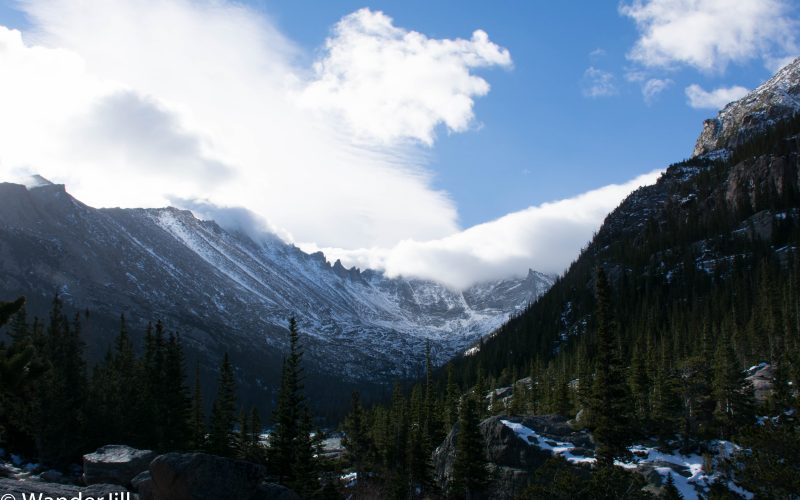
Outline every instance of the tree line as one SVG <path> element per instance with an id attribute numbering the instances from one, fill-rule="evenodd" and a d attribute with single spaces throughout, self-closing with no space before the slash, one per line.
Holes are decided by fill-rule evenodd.
<path id="1" fill-rule="evenodd" d="M 0 328 L 7 323 L 10 344 L 0 343 L 0 442 L 10 450 L 54 467 L 63 468 L 80 461 L 82 455 L 108 443 L 126 444 L 136 448 L 160 451 L 201 451 L 263 464 L 274 479 L 307 497 L 320 490 L 319 432 L 313 433 L 311 414 L 303 391 L 302 351 L 296 320 L 289 322 L 289 352 L 283 363 L 282 381 L 268 439 L 265 435 L 261 417 L 255 408 L 243 408 L 238 403 L 234 369 L 226 352 L 220 363 L 215 395 L 210 412 L 206 416 L 198 365 L 191 390 L 180 336 L 166 329 L 160 321 L 146 326 L 142 352 L 137 354 L 124 315 L 120 319 L 120 329 L 104 359 L 90 369 L 83 357 L 84 345 L 81 339 L 81 312 L 68 319 L 60 297 L 53 298 L 49 320 L 28 322 L 23 299 L 8 303 L 0 303 Z"/>
<path id="2" fill-rule="evenodd" d="M 453 425 L 466 397 L 476 401 L 480 419 L 493 414 L 559 414 L 574 418 L 577 426 L 593 430 L 598 461 L 607 465 L 628 454 L 627 447 L 636 439 L 654 439 L 668 448 L 707 455 L 712 439 L 730 439 L 747 448 L 733 464 L 719 465 L 724 473 L 757 494 L 779 495 L 800 492 L 800 426 L 797 418 L 800 369 L 800 192 L 797 157 L 800 117 L 793 117 L 738 147 L 727 160 L 692 159 L 671 166 L 658 185 L 640 189 L 624 202 L 549 292 L 478 344 L 477 354 L 457 357 L 408 392 L 396 394 L 391 404 L 370 409 L 359 419 L 369 421 L 370 441 L 356 450 L 371 449 L 370 471 L 398 481 L 402 491 L 418 491 L 427 473 L 413 472 L 412 457 L 403 458 L 402 450 L 414 447 L 414 430 L 440 421 L 446 430 L 422 435 L 435 444 Z M 554 483 L 566 491 L 602 491 L 602 483 L 588 487 L 583 479 L 624 485 L 634 480 L 609 467 L 596 478 L 583 478 L 557 459 L 537 473 L 534 489 L 555 495 Z M 760 163 L 785 165 L 771 176 L 729 193 L 729 176 L 735 167 L 744 172 Z M 765 400 L 756 400 L 746 369 L 764 362 L 770 365 L 772 388 Z M 436 408 L 435 418 L 420 418 L 420 408 Z M 509 387 L 510 397 L 497 397 L 492 388 Z M 652 204 L 648 213 L 636 213 L 646 202 Z"/>

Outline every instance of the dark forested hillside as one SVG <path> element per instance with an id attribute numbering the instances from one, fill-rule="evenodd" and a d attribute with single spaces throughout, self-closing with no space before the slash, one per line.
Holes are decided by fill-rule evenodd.
<path id="1" fill-rule="evenodd" d="M 513 375 L 529 374 L 534 365 L 554 364 L 575 379 L 581 366 L 592 362 L 594 337 L 594 279 L 596 267 L 604 268 L 610 279 L 625 359 L 671 350 L 671 358 L 678 360 L 701 354 L 704 334 L 714 344 L 724 336 L 732 342 L 741 368 L 763 361 L 777 361 L 778 354 L 796 355 L 800 338 L 798 332 L 800 289 L 796 251 L 800 235 L 800 135 L 800 120 L 792 118 L 736 149 L 727 160 L 692 159 L 670 166 L 655 185 L 640 188 L 609 215 L 594 239 L 547 294 L 480 344 L 479 353 L 452 361 L 462 385 L 474 384 L 479 371 L 510 383 Z"/>
<path id="2" fill-rule="evenodd" d="M 751 136 L 732 149 L 683 161 L 669 167 L 656 184 L 638 189 L 607 217 L 599 232 L 550 291 L 463 356 L 456 358 L 415 387 L 406 400 L 398 390 L 389 408 L 375 408 L 368 417 L 358 416 L 371 440 L 352 452 L 361 470 L 378 471 L 396 486 L 463 498 L 464 482 L 476 475 L 458 460 L 467 454 L 481 460 L 474 448 L 484 446 L 495 483 L 474 484 L 475 491 L 512 499 L 524 489 L 529 498 L 647 498 L 649 494 L 641 477 L 614 466 L 616 460 L 629 460 L 634 443 L 653 443 L 663 452 L 701 456 L 703 479 L 679 477 L 684 495 L 698 492 L 726 498 L 742 489 L 765 496 L 794 498 L 800 491 L 800 429 L 795 418 L 800 371 L 800 116 L 793 114 Z M 545 466 L 513 447 L 512 427 L 519 437 L 551 433 L 545 447 L 573 450 L 569 461 L 556 457 Z M 678 494 L 672 473 L 653 486 L 660 495 Z M 429 468 L 415 462 L 415 447 L 434 454 Z M 576 456 L 577 442 L 591 442 L 592 452 Z M 719 455 L 720 445 L 744 451 Z M 573 464 L 595 463 L 591 473 Z M 649 449 L 638 444 L 634 448 L 650 457 Z"/>

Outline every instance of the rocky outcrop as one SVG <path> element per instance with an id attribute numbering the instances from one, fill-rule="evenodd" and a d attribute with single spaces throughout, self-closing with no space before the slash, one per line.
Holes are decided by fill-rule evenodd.
<path id="1" fill-rule="evenodd" d="M 168 453 L 157 457 L 150 463 L 149 472 L 136 477 L 134 481 L 141 500 L 216 500 L 224 498 L 233 498 L 245 500 L 267 500 L 272 499 L 293 500 L 299 497 L 293 492 L 281 486 L 263 482 L 266 472 L 264 466 L 202 453 Z"/>
<path id="2" fill-rule="evenodd" d="M 535 430 L 542 438 L 558 441 L 569 441 L 581 447 L 591 447 L 591 441 L 587 432 L 575 432 L 567 423 L 567 418 L 555 415 L 522 417 L 494 416 L 481 422 L 480 427 L 486 446 L 486 455 L 491 467 L 492 482 L 489 493 L 489 498 L 501 500 L 515 498 L 527 487 L 535 469 L 551 457 L 551 453 L 536 446 L 532 446 L 519 437 L 512 429 L 502 423 L 503 420 L 520 423 L 526 427 Z M 455 448 L 459 425 L 455 425 L 441 445 L 434 451 L 433 458 L 436 482 L 444 491 L 452 476 L 455 457 Z"/>
<path id="3" fill-rule="evenodd" d="M 800 141 L 794 140 L 792 146 L 793 151 L 786 155 L 767 155 L 749 159 L 739 163 L 732 168 L 724 184 L 721 188 L 726 204 L 734 211 L 746 208 L 758 210 L 758 196 L 772 193 L 782 196 L 788 192 L 800 191 L 800 156 L 797 151 L 800 150 Z"/>
<path id="4" fill-rule="evenodd" d="M 716 118 L 705 120 L 701 134 L 697 140 L 692 156 L 717 156 L 722 152 L 731 150 L 772 125 L 800 112 L 800 57 L 779 71 L 776 75 L 740 100 L 730 103 L 721 110 Z"/>
<path id="5" fill-rule="evenodd" d="M 98 449 L 94 453 L 83 455 L 83 462 L 84 469 L 83 476 L 84 482 L 88 485 L 105 483 L 129 486 L 133 478 L 147 469 L 151 461 L 155 458 L 156 454 L 149 450 L 139 450 L 123 445 L 108 445 Z"/>
<path id="6" fill-rule="evenodd" d="M 112 499 L 116 498 L 124 500 L 125 496 L 120 494 L 127 493 L 127 489 L 119 485 L 97 484 L 85 487 L 81 487 L 73 485 L 6 478 L 0 478 L 0 493 L 13 495 L 18 499 L 23 498 L 23 495 L 29 496 L 42 494 L 42 497 L 63 498 L 71 498 L 78 497 L 81 493 L 83 498 L 87 497 Z M 111 494 L 118 494 L 115 496 Z"/>
<path id="7" fill-rule="evenodd" d="M 749 369 L 746 379 L 752 386 L 755 399 L 760 402 L 764 402 L 768 400 L 772 391 L 774 375 L 774 370 L 772 365 L 766 363 L 762 363 Z"/>

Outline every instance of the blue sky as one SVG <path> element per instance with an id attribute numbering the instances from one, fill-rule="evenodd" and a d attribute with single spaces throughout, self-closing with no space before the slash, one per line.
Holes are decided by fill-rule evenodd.
<path id="1" fill-rule="evenodd" d="M 608 213 L 631 190 L 656 178 L 658 170 L 689 156 L 704 119 L 753 88 L 798 53 L 796 0 L 634 0 L 618 2 L 373 2 L 157 0 L 34 0 L 22 3 L 0 0 L 0 175 L 8 179 L 37 172 L 67 185 L 69 191 L 92 206 L 182 206 L 203 217 L 232 220 L 230 213 L 252 212 L 246 223 L 274 233 L 308 251 L 322 249 L 332 261 L 443 281 L 457 288 L 483 280 L 523 274 L 530 268 L 559 273 L 577 254 Z"/>
<path id="2" fill-rule="evenodd" d="M 693 83 L 708 88 L 738 84 L 752 89 L 773 74 L 758 58 L 730 66 L 726 71 L 707 73 L 689 67 L 655 73 L 675 82 L 655 100 L 646 104 L 638 84 L 624 81 L 624 71 L 634 66 L 625 56 L 639 37 L 635 23 L 619 14 L 616 2 L 440 2 L 418 1 L 396 2 L 320 2 L 302 1 L 258 1 L 253 4 L 272 15 L 284 31 L 311 52 L 322 45 L 332 25 L 341 17 L 364 6 L 383 11 L 395 19 L 395 24 L 437 38 L 467 37 L 475 28 L 485 29 L 494 42 L 508 49 L 514 61 L 513 70 L 495 69 L 481 71 L 493 88 L 489 94 L 477 100 L 475 107 L 480 129 L 459 135 L 439 130 L 439 140 L 432 150 L 436 185 L 448 191 L 458 203 L 462 225 L 469 226 L 539 203 L 569 197 L 606 184 L 624 182 L 644 172 L 660 168 L 689 156 L 704 119 L 716 115 L 714 110 L 689 108 L 683 88 Z M 584 72 L 591 66 L 614 73 L 619 94 L 607 97 L 587 98 L 582 94 Z M 598 48 L 604 55 L 593 55 Z"/>

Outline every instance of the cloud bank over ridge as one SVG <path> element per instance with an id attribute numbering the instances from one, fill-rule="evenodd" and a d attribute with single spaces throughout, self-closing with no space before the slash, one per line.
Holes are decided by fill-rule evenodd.
<path id="1" fill-rule="evenodd" d="M 478 28 L 468 38 L 436 39 L 395 25 L 388 15 L 363 8 L 343 18 L 336 24 L 312 68 L 299 65 L 301 50 L 284 36 L 267 15 L 238 4 L 215 1 L 97 0 L 38 0 L 21 4 L 33 27 L 24 33 L 0 26 L 0 180 L 36 173 L 65 184 L 76 197 L 93 206 L 153 207 L 176 203 L 201 215 L 216 214 L 240 229 L 265 228 L 306 249 L 322 248 L 349 263 L 384 269 L 390 274 L 433 278 L 455 287 L 525 272 L 529 267 L 557 273 L 575 257 L 605 216 L 629 191 L 652 176 L 524 210 L 462 231 L 458 224 L 457 208 L 447 193 L 435 188 L 427 157 L 439 130 L 464 133 L 474 127 L 474 100 L 489 93 L 490 85 L 476 70 L 513 67 L 510 53 Z"/>

